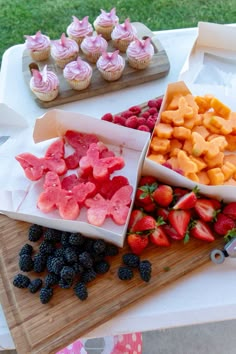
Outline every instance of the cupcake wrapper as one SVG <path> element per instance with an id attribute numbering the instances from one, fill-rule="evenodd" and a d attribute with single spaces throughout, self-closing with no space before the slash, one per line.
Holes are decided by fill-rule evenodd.
<path id="1" fill-rule="evenodd" d="M 78 53 L 77 53 L 72 56 L 68 58 L 64 59 L 58 59 L 54 57 L 53 59 L 54 59 L 57 66 L 63 69 L 65 68 L 63 67 L 67 66 L 65 65 L 74 60 L 76 60 L 76 59 L 78 55 Z"/>
<path id="2" fill-rule="evenodd" d="M 139 61 L 134 59 L 128 58 L 128 62 L 130 66 L 134 68 L 139 70 L 144 69 L 148 67 L 151 61 L 151 59 L 141 60 Z"/>
<path id="3" fill-rule="evenodd" d="M 97 34 L 101 34 L 103 38 L 107 39 L 105 40 L 110 40 L 111 38 L 111 32 L 112 32 L 114 27 L 112 26 L 106 27 L 102 27 L 98 25 L 94 25 L 95 29 L 97 33 Z"/>
<path id="4" fill-rule="evenodd" d="M 44 93 L 33 90 L 32 91 L 35 95 L 36 97 L 42 101 L 48 102 L 54 100 L 58 95 L 59 91 L 60 90 L 56 89 L 52 91 L 47 93 Z"/>
<path id="5" fill-rule="evenodd" d="M 89 52 L 85 53 L 84 51 L 84 53 L 86 60 L 87 60 L 91 63 L 95 64 L 101 55 L 101 53 L 87 53 Z"/>
<path id="6" fill-rule="evenodd" d="M 30 51 L 30 55 L 33 60 L 38 61 L 43 61 L 48 59 L 50 54 L 50 47 L 47 48 L 41 51 Z"/>
<path id="7" fill-rule="evenodd" d="M 128 46 L 131 42 L 132 41 L 124 40 L 113 40 L 112 42 L 114 47 L 120 51 L 121 52 L 125 53 L 128 47 Z"/>
<path id="8" fill-rule="evenodd" d="M 100 72 L 103 78 L 107 81 L 115 81 L 119 79 L 122 75 L 124 69 L 114 72 L 112 72 L 104 71 L 100 70 Z"/>
<path id="9" fill-rule="evenodd" d="M 85 36 L 81 37 L 77 37 L 70 34 L 68 34 L 68 36 L 71 40 L 72 39 L 77 42 L 78 45 L 80 45 L 85 37 Z M 94 33 L 92 31 L 90 34 L 89 32 L 86 36 L 90 36 Z"/>
<path id="10" fill-rule="evenodd" d="M 80 90 L 84 90 L 85 89 L 89 86 L 91 81 L 91 77 L 90 77 L 85 80 L 81 81 L 77 80 L 67 80 L 68 83 L 72 89 L 80 91 Z"/>

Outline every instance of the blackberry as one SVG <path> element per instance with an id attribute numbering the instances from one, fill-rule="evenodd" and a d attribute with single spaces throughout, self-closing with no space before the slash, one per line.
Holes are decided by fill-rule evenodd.
<path id="1" fill-rule="evenodd" d="M 61 237 L 60 241 L 63 247 L 68 247 L 70 246 L 69 239 L 70 233 L 68 232 L 63 232 L 61 233 Z"/>
<path id="2" fill-rule="evenodd" d="M 39 253 L 34 256 L 34 263 L 33 268 L 34 272 L 39 273 L 43 272 L 46 268 L 47 257 L 46 256 Z"/>
<path id="3" fill-rule="evenodd" d="M 40 292 L 39 297 L 42 304 L 45 304 L 49 302 L 53 295 L 53 290 L 52 288 L 44 287 L 40 289 Z"/>
<path id="4" fill-rule="evenodd" d="M 43 227 L 39 225 L 35 224 L 34 224 L 32 225 L 31 225 L 29 229 L 28 236 L 29 241 L 33 242 L 37 242 L 43 235 Z"/>
<path id="5" fill-rule="evenodd" d="M 25 244 L 21 249 L 19 253 L 19 257 L 20 256 L 24 254 L 32 255 L 33 251 L 33 247 L 29 244 Z"/>
<path id="6" fill-rule="evenodd" d="M 88 293 L 87 288 L 85 284 L 81 282 L 78 282 L 74 287 L 74 291 L 77 297 L 82 301 L 86 300 L 88 296 Z"/>
<path id="7" fill-rule="evenodd" d="M 26 276 L 22 274 L 18 274 L 14 277 L 13 281 L 13 285 L 18 288 L 27 288 L 30 283 L 30 281 L 29 277 Z"/>
<path id="8" fill-rule="evenodd" d="M 56 274 L 60 274 L 60 273 L 63 268 L 65 264 L 65 262 L 63 258 L 61 257 L 54 257 L 51 259 L 50 266 L 50 271 Z"/>
<path id="9" fill-rule="evenodd" d="M 57 243 L 60 242 L 61 238 L 61 234 L 60 231 L 54 229 L 48 228 L 47 228 L 44 233 L 44 238 L 46 241 L 53 242 Z"/>
<path id="10" fill-rule="evenodd" d="M 93 251 L 93 248 L 94 240 L 90 238 L 85 238 L 85 241 L 83 245 L 84 251 L 86 251 L 90 253 L 94 252 Z"/>
<path id="11" fill-rule="evenodd" d="M 106 247 L 106 243 L 105 241 L 101 239 L 97 239 L 93 244 L 93 250 L 95 253 L 96 254 L 103 254 L 105 251 Z"/>
<path id="12" fill-rule="evenodd" d="M 58 283 L 59 287 L 63 289 L 67 289 L 71 288 L 73 283 L 73 279 L 68 280 L 62 279 L 60 279 Z"/>
<path id="13" fill-rule="evenodd" d="M 42 254 L 48 255 L 53 253 L 55 249 L 54 245 L 52 245 L 54 244 L 48 241 L 44 240 L 43 240 L 40 245 L 39 248 L 39 252 Z"/>
<path id="14" fill-rule="evenodd" d="M 97 273 L 92 269 L 88 269 L 84 271 L 81 275 L 80 280 L 84 283 L 88 283 L 95 279 L 97 275 Z"/>
<path id="15" fill-rule="evenodd" d="M 73 247 L 67 247 L 64 251 L 64 256 L 66 261 L 71 264 L 77 262 L 78 258 L 77 253 Z"/>
<path id="16" fill-rule="evenodd" d="M 89 253 L 86 251 L 84 251 L 84 252 L 80 254 L 78 258 L 79 258 L 79 262 L 82 263 L 80 264 L 86 268 L 92 268 L 93 264 L 93 260 Z"/>
<path id="17" fill-rule="evenodd" d="M 34 266 L 34 263 L 32 259 L 31 255 L 27 254 L 22 254 L 19 259 L 19 269 L 24 272 L 28 272 L 32 270 L 33 270 Z"/>
<path id="18" fill-rule="evenodd" d="M 105 254 L 104 252 L 105 256 L 114 256 L 118 254 L 119 252 L 119 248 L 115 245 L 108 243 L 106 245 Z"/>
<path id="19" fill-rule="evenodd" d="M 83 273 L 84 269 L 82 265 L 79 263 L 77 262 L 73 264 L 73 268 L 75 272 L 75 274 L 79 274 Z"/>
<path id="20" fill-rule="evenodd" d="M 61 278 L 67 281 L 73 280 L 74 276 L 75 276 L 75 272 L 73 268 L 69 266 L 64 266 L 61 271 L 60 274 Z"/>
<path id="21" fill-rule="evenodd" d="M 133 275 L 133 270 L 130 268 L 126 266 L 120 266 L 118 270 L 118 275 L 119 279 L 124 280 L 129 280 L 133 278 L 134 274 Z"/>
<path id="22" fill-rule="evenodd" d="M 151 277 L 152 266 L 150 262 L 151 261 L 145 260 L 141 261 L 140 260 L 139 268 L 140 276 L 143 281 L 148 282 L 150 281 Z"/>
<path id="23" fill-rule="evenodd" d="M 54 257 L 64 257 L 64 248 L 59 248 L 55 249 L 55 250 L 53 254 Z"/>
<path id="24" fill-rule="evenodd" d="M 138 255 L 131 253 L 127 253 L 122 256 L 123 263 L 128 266 L 134 268 L 138 268 L 140 261 L 140 257 Z"/>
<path id="25" fill-rule="evenodd" d="M 52 286 L 57 285 L 60 279 L 60 276 L 54 273 L 48 273 L 45 278 L 44 280 L 46 288 L 47 287 L 48 287 Z"/>
<path id="26" fill-rule="evenodd" d="M 95 263 L 94 268 L 95 272 L 98 274 L 104 274 L 108 272 L 110 268 L 110 264 L 105 260 Z"/>
<path id="27" fill-rule="evenodd" d="M 72 245 L 77 246 L 81 246 L 83 245 L 85 241 L 85 237 L 80 233 L 71 233 L 69 237 L 69 243 Z"/>
<path id="28" fill-rule="evenodd" d="M 35 293 L 42 287 L 42 283 L 43 283 L 41 279 L 39 278 L 35 278 L 37 279 L 32 280 L 29 285 L 28 288 L 31 293 Z"/>
<path id="29" fill-rule="evenodd" d="M 52 260 L 57 257 L 52 256 L 54 255 L 49 255 L 46 262 L 46 265 L 48 272 L 53 272 L 52 265 Z"/>

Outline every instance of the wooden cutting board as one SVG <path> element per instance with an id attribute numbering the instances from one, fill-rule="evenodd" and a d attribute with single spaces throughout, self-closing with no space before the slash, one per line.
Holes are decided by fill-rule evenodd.
<path id="1" fill-rule="evenodd" d="M 173 241 L 171 246 L 166 249 L 150 246 L 142 255 L 141 259 L 148 259 L 152 262 L 153 268 L 151 281 L 147 283 L 143 282 L 137 272 L 131 281 L 120 281 L 117 276 L 117 270 L 121 263 L 121 257 L 127 250 L 126 246 L 120 250 L 119 256 L 111 257 L 111 268 L 107 274 L 100 276 L 88 285 L 89 298 L 82 303 L 74 294 L 72 290 L 55 289 L 54 296 L 48 305 L 41 305 L 37 294 L 31 294 L 26 290 L 13 287 L 12 282 L 14 275 L 18 273 L 18 253 L 23 244 L 28 242 L 28 232 L 29 224 L 13 220 L 0 214 L 0 236 L 1 240 L 0 257 L 0 299 L 18 354 L 44 354 L 53 353 L 79 338 L 111 318 L 130 305 L 154 291 L 158 295 L 158 289 L 170 283 L 208 262 L 210 251 L 214 248 L 223 248 L 224 240 L 219 239 L 210 244 L 192 238 L 185 246 L 182 241 Z M 29 273 L 30 278 L 34 276 Z M 169 270 L 165 271 L 168 266 Z"/>
<path id="2" fill-rule="evenodd" d="M 28 86 L 31 78 L 31 72 L 29 68 L 37 66 L 41 70 L 46 63 L 49 68 L 57 74 L 60 84 L 59 94 L 57 98 L 50 102 L 44 102 L 39 100 L 31 93 L 32 97 L 39 106 L 43 108 L 49 108 L 63 104 L 104 94 L 110 92 L 119 90 L 128 87 L 137 85 L 164 77 L 168 74 L 170 67 L 169 59 L 157 36 L 143 24 L 138 22 L 132 23 L 136 27 L 139 38 L 151 37 L 151 40 L 154 47 L 155 53 L 149 67 L 143 70 L 137 70 L 130 67 L 127 62 L 126 54 L 119 53 L 126 59 L 125 69 L 122 76 L 119 80 L 112 82 L 108 82 L 102 78 L 97 69 L 95 64 L 91 64 L 93 71 L 91 83 L 87 89 L 80 91 L 76 91 L 70 88 L 63 76 L 63 70 L 56 66 L 55 62 L 51 57 L 46 61 L 34 63 L 28 54 L 27 50 L 24 51 L 22 59 L 22 69 L 24 77 Z M 108 51 L 114 51 L 111 41 L 108 44 Z M 84 60 L 84 55 L 80 49 L 79 55 Z"/>

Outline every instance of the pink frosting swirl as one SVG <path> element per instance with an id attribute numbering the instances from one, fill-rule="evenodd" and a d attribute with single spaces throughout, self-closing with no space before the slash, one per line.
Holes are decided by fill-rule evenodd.
<path id="1" fill-rule="evenodd" d="M 103 52 L 101 56 L 99 58 L 97 62 L 97 68 L 102 70 L 112 72 L 123 69 L 125 65 L 125 62 L 122 56 L 119 55 L 119 50 L 117 50 L 113 52 Z"/>
<path id="2" fill-rule="evenodd" d="M 47 65 L 46 64 L 41 72 L 40 71 L 36 69 L 32 69 L 32 76 L 30 82 L 30 86 L 33 90 L 45 93 L 52 91 L 58 88 L 59 84 L 59 82 L 58 78 L 55 73 L 47 69 Z"/>
<path id="3" fill-rule="evenodd" d="M 81 20 L 79 20 L 76 16 L 72 16 L 73 20 L 73 21 L 67 28 L 67 34 L 76 37 L 84 37 L 87 35 L 91 35 L 93 32 L 93 28 L 91 24 L 90 24 L 88 20 L 90 18 L 87 16 L 85 17 Z"/>
<path id="4" fill-rule="evenodd" d="M 135 27 L 131 24 L 129 19 L 126 19 L 124 23 L 122 24 L 117 24 L 113 30 L 111 36 L 113 40 L 120 39 L 124 39 L 132 41 L 133 40 L 136 38 L 137 38 L 137 31 Z"/>
<path id="5" fill-rule="evenodd" d="M 131 42 L 128 47 L 126 52 L 128 57 L 129 57 L 140 60 L 144 60 L 153 56 L 154 54 L 154 48 L 151 42 L 151 38 L 149 37 L 144 40 L 137 39 Z"/>
<path id="6" fill-rule="evenodd" d="M 50 47 L 50 40 L 48 36 L 42 34 L 41 31 L 38 31 L 35 35 L 31 36 L 27 35 L 24 36 L 26 40 L 25 43 L 27 49 L 34 51 L 38 51 L 46 49 L 49 47 Z"/>
<path id="7" fill-rule="evenodd" d="M 52 56 L 58 59 L 66 59 L 69 57 L 74 55 L 79 52 L 79 48 L 77 42 L 69 38 L 66 37 L 64 32 L 59 40 L 52 41 L 51 52 Z"/>
<path id="8" fill-rule="evenodd" d="M 82 51 L 92 53 L 101 53 L 107 49 L 108 45 L 107 41 L 103 38 L 101 34 L 98 35 L 88 36 L 87 35 L 84 39 L 81 44 L 81 47 Z"/>
<path id="9" fill-rule="evenodd" d="M 114 26 L 119 22 L 119 19 L 117 15 L 116 14 L 116 9 L 114 8 L 112 8 L 110 12 L 107 12 L 102 9 L 101 10 L 100 9 L 101 13 L 95 20 L 94 25 L 98 25 L 103 27 L 107 27 Z"/>
<path id="10" fill-rule="evenodd" d="M 92 74 L 92 69 L 90 65 L 79 57 L 78 57 L 76 61 L 73 61 L 67 64 L 64 69 L 63 72 L 65 79 L 70 80 L 85 80 L 91 76 Z"/>

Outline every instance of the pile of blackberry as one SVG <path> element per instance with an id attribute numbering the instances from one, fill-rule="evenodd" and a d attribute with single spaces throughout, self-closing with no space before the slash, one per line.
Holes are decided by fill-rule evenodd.
<path id="1" fill-rule="evenodd" d="M 150 261 L 146 260 L 140 260 L 139 256 L 133 253 L 127 253 L 122 256 L 123 265 L 121 265 L 118 269 L 118 275 L 119 279 L 124 280 L 131 280 L 134 276 L 134 270 L 137 269 L 139 273 L 142 280 L 146 282 L 149 282 L 151 278 L 152 266 Z"/>
<path id="2" fill-rule="evenodd" d="M 26 243 L 19 252 L 19 271 L 28 273 L 32 272 L 33 280 L 27 275 L 19 273 L 13 278 L 13 285 L 18 288 L 26 288 L 32 293 L 39 292 L 39 298 L 42 304 L 48 303 L 52 297 L 56 287 L 67 289 L 72 288 L 76 296 L 82 301 L 88 297 L 88 284 L 99 275 L 104 274 L 110 270 L 109 257 L 117 255 L 119 251 L 118 247 L 101 239 L 93 239 L 86 237 L 80 233 L 72 233 L 59 231 L 34 224 L 30 226 L 28 234 L 28 240 L 36 245 L 35 249 L 30 243 Z"/>

